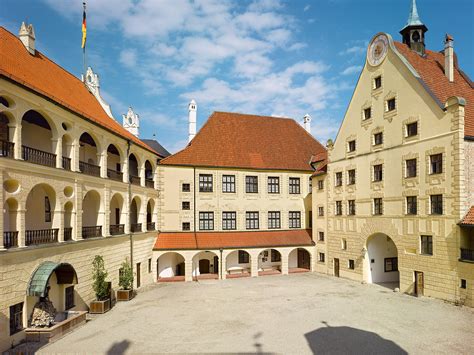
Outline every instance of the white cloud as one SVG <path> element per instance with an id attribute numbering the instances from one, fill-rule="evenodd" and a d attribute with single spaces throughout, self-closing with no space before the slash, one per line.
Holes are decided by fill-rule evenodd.
<path id="1" fill-rule="evenodd" d="M 303 10 L 304 12 L 308 11 L 311 7 L 311 5 L 307 4 L 304 8 Z"/>
<path id="2" fill-rule="evenodd" d="M 354 65 L 346 68 L 340 73 L 343 75 L 349 75 L 357 73 L 361 71 L 362 67 L 363 66 L 358 65 Z"/>
<path id="3" fill-rule="evenodd" d="M 121 51 L 119 59 L 121 63 L 127 67 L 134 67 L 137 63 L 137 54 L 135 50 L 133 49 L 126 49 Z"/>

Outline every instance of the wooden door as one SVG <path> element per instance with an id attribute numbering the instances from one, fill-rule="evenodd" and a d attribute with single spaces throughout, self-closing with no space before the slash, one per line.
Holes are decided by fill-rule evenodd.
<path id="1" fill-rule="evenodd" d="M 424 290 L 424 277 L 423 272 L 415 271 L 415 295 L 418 297 L 423 296 Z"/>
<path id="2" fill-rule="evenodd" d="M 339 260 L 340 259 L 336 258 L 334 260 L 334 275 L 337 277 L 339 277 Z"/>
<path id="3" fill-rule="evenodd" d="M 214 262 L 213 266 L 214 270 L 214 274 L 218 274 L 219 272 L 219 258 L 216 256 L 214 256 Z"/>
<path id="4" fill-rule="evenodd" d="M 141 263 L 137 263 L 136 266 L 136 285 L 138 289 L 141 285 Z"/>
<path id="5" fill-rule="evenodd" d="M 310 270 L 310 257 L 308 252 L 304 249 L 298 249 L 298 253 L 297 257 L 298 263 L 297 261 L 298 267 L 299 268 L 301 268 Z"/>
<path id="6" fill-rule="evenodd" d="M 120 208 L 115 208 L 115 224 L 120 224 Z"/>
<path id="7" fill-rule="evenodd" d="M 210 271 L 210 261 L 207 259 L 200 259 L 199 262 L 199 273 L 202 274 L 208 274 Z"/>

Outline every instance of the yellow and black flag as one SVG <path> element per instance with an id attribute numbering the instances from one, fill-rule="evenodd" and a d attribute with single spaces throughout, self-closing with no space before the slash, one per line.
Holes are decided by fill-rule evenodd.
<path id="1" fill-rule="evenodd" d="M 87 3 L 83 2 L 84 9 L 83 12 L 82 31 L 82 44 L 81 48 L 85 50 L 87 34 L 86 17 L 86 4 Z"/>

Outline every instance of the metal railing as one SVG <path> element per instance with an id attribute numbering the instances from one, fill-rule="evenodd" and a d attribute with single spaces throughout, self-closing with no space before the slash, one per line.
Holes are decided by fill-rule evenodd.
<path id="1" fill-rule="evenodd" d="M 23 160 L 36 164 L 41 165 L 52 167 L 56 167 L 56 155 L 48 152 L 43 151 L 33 148 L 25 146 L 22 146 L 22 156 Z"/>
<path id="2" fill-rule="evenodd" d="M 2 140 L 0 140 L 0 157 L 2 157 L 13 158 L 14 152 L 14 143 Z"/>
<path id="3" fill-rule="evenodd" d="M 87 163 L 82 161 L 80 161 L 79 164 L 79 168 L 81 172 L 88 175 L 100 177 L 100 166 L 99 166 L 92 164 Z"/>
<path id="4" fill-rule="evenodd" d="M 102 236 L 102 226 L 84 226 L 86 227 L 82 227 L 82 238 L 84 239 L 100 237 Z"/>
<path id="5" fill-rule="evenodd" d="M 123 180 L 123 173 L 112 169 L 107 169 L 107 174 L 108 178 L 114 180 L 122 182 Z"/>
<path id="6" fill-rule="evenodd" d="M 150 188 L 154 188 L 154 181 L 150 179 L 145 179 L 145 186 Z"/>
<path id="7" fill-rule="evenodd" d="M 58 241 L 58 233 L 59 229 L 55 228 L 53 229 L 30 230 L 25 231 L 25 246 L 55 243 Z"/>
<path id="8" fill-rule="evenodd" d="M 140 177 L 133 175 L 129 175 L 130 183 L 134 184 L 135 185 L 141 185 L 141 181 Z"/>
<path id="9" fill-rule="evenodd" d="M 141 232 L 142 230 L 142 223 L 134 223 L 132 224 L 131 225 L 131 231 L 134 232 Z"/>
<path id="10" fill-rule="evenodd" d="M 474 261 L 474 249 L 470 249 L 460 248 L 461 256 L 460 258 L 461 260 Z"/>
<path id="11" fill-rule="evenodd" d="M 110 234 L 113 235 L 119 235 L 124 234 L 124 224 L 117 224 L 115 225 L 110 225 Z"/>
<path id="12" fill-rule="evenodd" d="M 63 169 L 67 170 L 71 170 L 71 158 L 65 157 L 63 155 L 62 160 L 62 165 Z"/>
<path id="13" fill-rule="evenodd" d="M 8 249 L 8 248 L 17 247 L 18 245 L 18 231 L 6 231 L 2 234 L 4 234 L 4 247 Z"/>
<path id="14" fill-rule="evenodd" d="M 155 229 L 155 222 L 148 222 L 147 225 L 147 231 L 154 231 Z"/>
<path id="15" fill-rule="evenodd" d="M 72 240 L 72 227 L 65 227 L 64 230 L 64 241 L 68 241 Z"/>

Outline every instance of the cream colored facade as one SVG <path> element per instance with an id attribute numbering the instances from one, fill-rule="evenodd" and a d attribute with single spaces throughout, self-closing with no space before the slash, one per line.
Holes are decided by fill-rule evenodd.
<path id="1" fill-rule="evenodd" d="M 69 263 L 76 270 L 78 282 L 75 286 L 73 310 L 87 310 L 89 304 L 95 297 L 92 288 L 92 261 L 95 255 L 103 255 L 108 273 L 107 280 L 112 282 L 112 288 L 117 290 L 120 264 L 127 258 L 133 262 L 136 288 L 153 282 L 152 263 L 152 248 L 156 235 L 156 227 L 158 220 L 158 193 L 155 188 L 156 184 L 157 155 L 136 145 L 128 146 L 127 140 L 114 134 L 11 82 L 0 78 L 0 97 L 7 105 L 0 103 L 0 112 L 8 121 L 8 131 L 2 126 L 2 153 L 0 159 L 0 176 L 3 188 L 0 197 L 3 213 L 0 223 L 0 350 L 4 350 L 24 339 L 24 330 L 10 336 L 10 306 L 23 303 L 23 326 L 27 326 L 32 308 L 38 298 L 25 296 L 29 281 L 36 268 L 45 261 Z M 49 281 L 51 298 L 58 311 L 64 311 L 64 288 L 70 285 L 57 285 L 54 274 Z"/>
<path id="2" fill-rule="evenodd" d="M 473 230 L 463 230 L 457 225 L 472 204 L 473 188 L 473 142 L 464 141 L 464 99 L 455 97 L 448 99 L 443 110 L 420 82 L 415 71 L 395 47 L 389 35 L 388 54 L 379 65 L 365 64 L 334 144 L 328 147 L 328 173 L 313 180 L 313 210 L 315 225 L 326 224 L 327 240 L 323 243 L 317 242 L 317 249 L 326 250 L 326 273 L 361 281 L 394 283 L 402 292 L 414 294 L 416 273 L 423 273 L 423 295 L 473 306 L 474 263 L 460 261 L 460 247 L 472 247 Z M 442 154 L 442 173 L 436 174 L 431 171 L 430 155 Z M 442 214 L 432 214 L 430 195 L 442 195 Z M 421 236 L 432 237 L 432 256 L 422 251 Z M 414 216 L 407 213 L 407 199 L 410 195 L 416 197 L 417 212 Z M 416 158 L 416 177 L 407 177 L 407 162 Z M 407 134 L 407 123 L 418 123 L 418 133 L 410 138 Z M 385 272 L 392 262 L 384 259 L 398 258 L 398 272 Z M 377 197 L 382 199 L 382 214 L 377 216 L 373 206 Z M 375 181 L 374 165 L 382 165 L 382 181 Z M 383 143 L 376 145 L 373 138 L 376 133 L 383 133 Z M 355 170 L 355 184 L 349 184 L 348 170 Z M 324 217 L 317 217 L 317 208 L 327 204 Z M 324 191 L 317 191 L 316 179 L 324 179 Z M 349 215 L 348 203 L 355 200 L 355 215 Z M 388 111 L 389 99 L 396 99 L 395 110 Z M 374 79 L 381 76 L 381 87 L 375 89 Z M 363 110 L 371 108 L 371 118 L 365 119 Z M 355 151 L 349 152 L 349 141 L 355 141 Z M 342 173 L 342 184 L 337 186 L 337 173 Z M 461 288 L 461 278 L 467 282 L 467 288 Z M 318 226 L 313 231 L 316 242 Z M 338 200 L 343 211 L 337 211 Z"/>
<path id="3" fill-rule="evenodd" d="M 249 232 L 289 230 L 289 212 L 297 211 L 301 213 L 301 229 L 311 229 L 311 172 L 282 171 L 218 168 L 207 168 L 180 166 L 170 166 L 159 164 L 158 177 L 160 194 L 159 201 L 159 232 Z M 154 260 L 157 264 L 157 278 L 176 276 L 173 267 L 184 262 L 186 281 L 192 281 L 192 277 L 200 274 L 198 262 L 203 258 L 209 258 L 212 266 L 214 256 L 219 258 L 218 276 L 224 280 L 233 266 L 246 269 L 253 278 L 263 269 L 277 267 L 282 274 L 288 274 L 289 270 L 297 267 L 297 249 L 304 249 L 310 254 L 310 270 L 314 270 L 315 255 L 313 246 L 297 247 L 286 247 L 270 246 L 263 248 L 249 246 L 239 249 L 230 249 L 223 246 L 221 255 L 221 248 L 209 250 L 170 250 L 154 252 Z M 199 212 L 214 212 L 214 230 L 201 230 L 199 224 Z M 222 224 L 222 212 L 236 212 L 236 230 L 224 230 Z M 211 175 L 213 183 L 212 192 L 199 192 L 199 175 Z M 259 229 L 246 229 L 246 212 L 259 212 Z M 280 229 L 268 229 L 268 211 L 280 211 Z M 246 176 L 256 176 L 258 180 L 258 193 L 246 193 Z M 263 252 L 272 250 L 277 250 L 282 258 L 278 262 L 262 261 Z M 235 180 L 235 192 L 223 192 L 223 176 L 233 176 Z M 268 193 L 267 184 L 268 177 L 278 177 L 280 193 Z M 289 194 L 289 178 L 300 178 L 300 194 Z M 249 263 L 238 263 L 237 250 L 246 251 L 249 255 Z M 183 184 L 189 184 L 189 192 L 183 191 Z M 183 210 L 183 202 L 190 204 L 188 210 Z M 183 223 L 189 223 L 189 230 L 183 230 Z"/>

